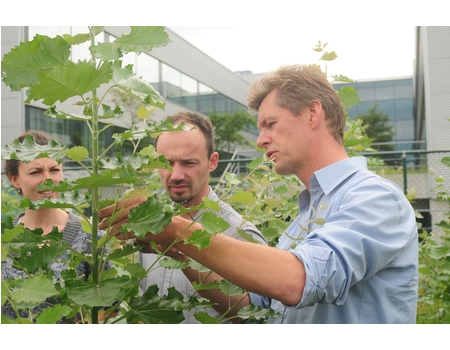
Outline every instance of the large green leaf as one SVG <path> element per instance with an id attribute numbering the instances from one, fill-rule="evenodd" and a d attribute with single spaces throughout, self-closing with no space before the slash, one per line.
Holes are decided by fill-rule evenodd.
<path id="1" fill-rule="evenodd" d="M 70 314 L 72 310 L 70 307 L 63 305 L 58 304 L 54 306 L 53 307 L 44 309 L 39 315 L 36 319 L 36 324 L 56 324 L 61 318 Z"/>
<path id="2" fill-rule="evenodd" d="M 30 88 L 30 92 L 26 102 L 37 101 L 42 99 L 44 104 L 51 106 L 57 101 L 63 102 L 69 98 L 76 96 L 81 96 L 97 88 L 101 85 L 110 82 L 112 75 L 111 64 L 108 62 L 103 63 L 98 69 L 92 63 L 84 61 L 80 61 L 76 64 L 68 60 L 66 64 L 57 66 L 48 72 L 38 73 L 39 81 L 37 84 Z"/>
<path id="3" fill-rule="evenodd" d="M 148 232 L 155 234 L 162 232 L 164 226 L 171 222 L 172 212 L 165 210 L 165 206 L 161 202 L 151 197 L 138 206 L 131 209 L 128 215 L 128 223 L 123 224 L 123 229 L 128 232 L 133 232 L 137 238 L 144 238 Z"/>
<path id="4" fill-rule="evenodd" d="M 245 307 L 241 308 L 238 313 L 238 316 L 243 319 L 254 319 L 258 320 L 265 319 L 269 317 L 276 317 L 281 316 L 281 314 L 269 308 L 261 308 L 261 307 L 250 304 Z"/>
<path id="5" fill-rule="evenodd" d="M 18 46 L 12 49 L 9 53 L 5 54 L 2 60 L 2 81 L 14 91 L 18 91 L 25 87 L 30 87 L 34 85 L 38 82 L 38 72 L 46 72 L 58 65 L 64 64 L 70 56 L 70 46 L 62 37 L 58 36 L 52 39 L 46 36 L 36 35 L 32 41 L 23 42 Z"/>
<path id="6" fill-rule="evenodd" d="M 19 304 L 23 307 L 27 306 L 31 308 L 46 300 L 46 298 L 54 296 L 59 294 L 51 280 L 43 276 L 33 276 L 25 280 L 21 287 L 21 288 L 14 292 L 11 297 L 14 302 Z"/>
<path id="7" fill-rule="evenodd" d="M 144 104 L 155 106 L 164 110 L 165 106 L 165 102 L 162 96 L 155 90 L 151 84 L 138 77 L 133 73 L 131 64 L 125 67 L 121 67 L 121 61 L 117 61 L 112 65 L 113 75 L 113 79 L 119 87 L 131 95 L 138 99 Z"/>
<path id="8" fill-rule="evenodd" d="M 351 86 L 346 86 L 337 90 L 337 92 L 340 98 L 342 103 L 345 110 L 347 110 L 352 107 L 359 103 L 361 101 L 358 94 L 357 93 L 356 88 L 355 88 Z"/>
<path id="9" fill-rule="evenodd" d="M 160 26 L 131 26 L 131 31 L 129 34 L 125 34 L 118 38 L 114 41 L 114 45 L 120 48 L 121 51 L 126 52 L 134 52 L 138 54 L 144 52 L 150 51 L 154 48 L 164 46 L 171 42 L 168 35 L 165 31 L 165 28 Z"/>
<path id="10" fill-rule="evenodd" d="M 15 260 L 20 267 L 30 273 L 34 273 L 41 268 L 46 269 L 51 262 L 56 258 L 60 257 L 68 248 L 68 242 L 62 242 L 62 234 L 60 234 L 55 226 L 49 234 L 42 236 L 42 230 L 40 229 L 33 230 L 25 229 L 24 233 L 14 238 L 10 243 L 11 246 L 20 246 L 20 255 Z"/>
<path id="11" fill-rule="evenodd" d="M 193 308 L 204 307 L 209 307 L 212 305 L 205 299 L 193 297 L 184 298 L 182 294 L 173 287 L 168 289 L 168 295 L 164 297 L 160 297 L 158 294 L 159 289 L 158 289 L 157 285 L 151 285 L 142 296 L 132 298 L 129 304 L 131 310 L 127 312 L 127 323 L 137 323 L 140 321 L 149 324 L 180 324 L 184 319 L 183 310 L 189 310 Z"/>
<path id="12" fill-rule="evenodd" d="M 34 139 L 31 135 L 27 135 L 21 144 L 17 139 L 11 145 L 5 145 L 1 152 L 2 159 L 15 159 L 20 160 L 27 163 L 35 159 L 42 158 L 50 158 L 60 163 L 62 162 L 65 156 L 63 151 L 64 147 L 62 144 L 58 144 L 56 141 L 52 140 L 46 145 L 42 145 L 36 144 Z"/>
<path id="13" fill-rule="evenodd" d="M 226 280 L 221 280 L 219 283 L 219 290 L 229 296 L 233 296 L 240 295 L 244 293 L 244 290 L 241 288 Z"/>
<path id="14" fill-rule="evenodd" d="M 94 307 L 111 306 L 115 301 L 123 298 L 125 294 L 135 287 L 133 281 L 127 276 L 123 276 L 118 278 L 113 278 L 102 281 L 98 284 L 87 281 L 80 281 L 76 280 L 66 281 L 66 288 L 68 297 L 74 301 L 78 305 L 84 305 L 90 307 Z"/>
<path id="15" fill-rule="evenodd" d="M 201 223 L 203 227 L 208 233 L 215 234 L 223 232 L 227 230 L 230 226 L 231 225 L 222 218 L 211 212 L 206 212 L 202 215 L 201 222 Z"/>
<path id="16" fill-rule="evenodd" d="M 197 320 L 203 324 L 220 324 L 220 321 L 216 318 L 203 311 L 199 312 L 197 312 L 194 316 L 196 319 Z"/>

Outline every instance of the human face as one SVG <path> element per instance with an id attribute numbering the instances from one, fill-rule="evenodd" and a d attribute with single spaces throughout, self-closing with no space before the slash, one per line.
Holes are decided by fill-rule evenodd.
<path id="1" fill-rule="evenodd" d="M 218 162 L 218 155 L 215 151 L 209 158 L 207 154 L 206 140 L 201 131 L 197 129 L 192 130 L 167 132 L 158 138 L 157 147 L 157 152 L 164 155 L 167 159 L 172 167 L 172 171 L 164 170 L 159 171 L 164 186 L 170 197 L 174 202 L 182 204 L 187 207 L 200 204 L 203 197 L 208 195 L 209 189 L 209 173 L 216 169 Z"/>
<path id="2" fill-rule="evenodd" d="M 266 149 L 266 156 L 275 162 L 275 171 L 280 174 L 295 174 L 300 177 L 300 173 L 305 161 L 305 157 L 309 148 L 307 114 L 307 109 L 303 110 L 298 116 L 294 115 L 290 110 L 281 107 L 277 104 L 276 99 L 277 90 L 273 90 L 265 98 L 261 104 L 258 111 L 258 127 L 260 131 L 257 141 L 257 145 L 262 148 Z"/>
<path id="3" fill-rule="evenodd" d="M 43 198 L 58 198 L 59 194 L 58 192 L 50 191 L 39 191 L 35 188 L 49 178 L 50 179 L 58 184 L 63 178 L 62 166 L 55 161 L 49 158 L 39 158 L 41 159 L 36 159 L 28 163 L 23 162 L 19 162 L 18 169 L 18 176 L 11 176 L 11 181 L 17 189 L 21 189 L 24 197 L 28 197 L 34 201 Z"/>

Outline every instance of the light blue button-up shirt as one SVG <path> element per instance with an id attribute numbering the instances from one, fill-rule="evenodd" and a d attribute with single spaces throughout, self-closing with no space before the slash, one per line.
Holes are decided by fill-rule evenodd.
<path id="1" fill-rule="evenodd" d="M 291 251 L 304 265 L 306 272 L 306 283 L 300 303 L 294 306 L 288 306 L 277 300 L 273 300 L 251 293 L 252 303 L 264 307 L 270 307 L 284 315 L 269 321 L 274 323 L 415 323 L 416 317 L 418 278 L 418 236 L 414 210 L 397 185 L 368 171 L 365 157 L 356 157 L 341 161 L 315 172 L 310 181 L 310 192 L 304 189 L 299 196 L 299 214 L 279 240 L 278 248 Z"/>

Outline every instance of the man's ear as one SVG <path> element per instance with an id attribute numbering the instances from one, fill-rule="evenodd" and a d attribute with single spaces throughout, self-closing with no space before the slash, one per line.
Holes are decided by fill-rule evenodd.
<path id="1" fill-rule="evenodd" d="M 219 156 L 218 152 L 213 152 L 210 157 L 209 160 L 209 164 L 208 168 L 209 172 L 212 172 L 217 168 L 218 164 Z"/>
<path id="2" fill-rule="evenodd" d="M 309 113 L 308 118 L 308 123 L 317 125 L 321 118 L 323 111 L 322 105 L 320 101 L 316 100 L 312 100 L 309 105 L 308 110 Z"/>

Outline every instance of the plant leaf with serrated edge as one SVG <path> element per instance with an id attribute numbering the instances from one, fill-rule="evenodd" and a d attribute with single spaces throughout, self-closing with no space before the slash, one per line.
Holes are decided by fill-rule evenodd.
<path id="1" fill-rule="evenodd" d="M 29 208 L 33 210 L 36 210 L 40 208 L 61 208 L 74 209 L 90 201 L 90 197 L 89 193 L 84 194 L 84 195 L 76 191 L 61 193 L 59 197 L 55 199 L 53 198 L 42 198 L 36 201 L 32 201 L 29 197 L 24 198 L 19 204 L 19 208 Z"/>
<path id="2" fill-rule="evenodd" d="M 62 305 L 58 304 L 54 306 L 43 310 L 36 319 L 36 324 L 55 324 L 63 317 L 69 315 L 72 310 L 71 308 L 65 305 Z"/>
<path id="3" fill-rule="evenodd" d="M 130 263 L 125 266 L 125 268 L 132 277 L 139 278 L 143 278 L 147 277 L 148 273 L 147 273 L 146 269 L 143 268 L 141 264 L 137 263 Z"/>
<path id="4" fill-rule="evenodd" d="M 128 223 L 122 225 L 123 230 L 129 232 L 133 232 L 137 238 L 144 238 L 148 232 L 155 234 L 162 232 L 164 226 L 171 222 L 172 214 L 170 211 L 164 211 L 165 207 L 157 200 L 151 197 L 138 206 L 131 209 L 128 215 Z"/>
<path id="5" fill-rule="evenodd" d="M 131 310 L 126 313 L 127 317 L 127 323 L 137 323 L 140 321 L 149 324 L 177 324 L 182 322 L 185 318 L 183 314 L 183 310 L 189 310 L 193 308 L 206 307 L 211 307 L 211 305 L 206 299 L 193 297 L 186 298 L 173 287 L 169 287 L 167 296 L 163 297 L 159 297 L 158 292 L 159 290 L 157 285 L 151 285 L 142 296 L 131 298 L 129 305 Z"/>
<path id="6" fill-rule="evenodd" d="M 92 282 L 75 280 L 66 281 L 66 289 L 68 297 L 78 305 L 85 305 L 89 307 L 101 307 L 110 306 L 117 300 L 122 298 L 135 287 L 133 281 L 127 276 L 122 276 L 117 278 L 112 278 L 101 281 L 98 285 Z"/>
<path id="7" fill-rule="evenodd" d="M 52 39 L 46 36 L 37 35 L 30 41 L 22 42 L 8 53 L 3 56 L 1 67 L 2 73 L 2 81 L 14 91 L 18 91 L 25 87 L 30 87 L 34 85 L 38 82 L 38 72 L 46 72 L 50 70 L 54 67 L 65 63 L 70 58 L 70 47 L 60 35 Z"/>
<path id="8" fill-rule="evenodd" d="M 11 294 L 11 297 L 14 303 L 19 303 L 23 308 L 27 307 L 31 308 L 46 300 L 46 298 L 54 296 L 59 294 L 54 285 L 52 281 L 44 276 L 32 276 L 27 278 L 18 290 Z"/>
<path id="9" fill-rule="evenodd" d="M 281 314 L 269 308 L 261 308 L 261 307 L 251 304 L 244 307 L 239 310 L 237 315 L 241 318 L 244 319 L 257 319 L 255 320 L 265 319 L 271 317 L 277 317 L 281 316 Z"/>
<path id="10" fill-rule="evenodd" d="M 213 200 L 211 200 L 206 197 L 202 197 L 202 202 L 204 203 L 205 207 L 206 208 L 210 209 L 216 212 L 219 212 L 220 210 L 220 206 L 218 202 Z"/>
<path id="11" fill-rule="evenodd" d="M 129 34 L 125 34 L 118 38 L 114 40 L 113 44 L 117 47 L 124 52 L 134 52 L 138 54 L 144 52 L 150 51 L 154 48 L 164 46 L 171 42 L 171 41 L 168 35 L 165 31 L 165 28 L 161 26 L 131 26 L 131 31 Z"/>
<path id="12" fill-rule="evenodd" d="M 130 167 L 135 170 L 140 169 L 144 164 L 148 163 L 148 158 L 143 157 L 140 155 L 135 153 L 132 155 L 124 158 L 120 152 L 116 154 L 116 158 L 108 158 L 100 161 L 101 166 L 105 169 L 115 169 L 123 167 Z"/>
<path id="13" fill-rule="evenodd" d="M 199 230 L 195 230 L 188 238 L 184 240 L 184 244 L 190 244 L 195 246 L 200 250 L 205 248 L 209 246 L 210 244 L 210 237 L 213 235 L 205 231 Z"/>
<path id="14" fill-rule="evenodd" d="M 129 65 L 123 68 L 120 61 L 116 61 L 112 66 L 113 76 L 113 80 L 116 82 L 117 86 L 129 94 L 135 97 L 140 100 L 144 104 L 148 104 L 160 108 L 164 110 L 165 106 L 165 101 L 161 95 L 154 88 L 151 84 L 139 78 L 133 74 L 132 67 Z"/>
<path id="15" fill-rule="evenodd" d="M 68 60 L 65 65 L 56 66 L 51 71 L 43 73 L 38 73 L 39 78 L 39 82 L 30 88 L 27 102 L 42 100 L 45 105 L 49 106 L 53 105 L 56 101 L 64 102 L 69 98 L 76 96 L 81 96 L 97 88 L 103 84 L 109 83 L 112 77 L 111 63 L 107 62 L 103 63 L 98 69 L 91 63 L 84 61 L 80 61 L 76 64 Z"/>
<path id="16" fill-rule="evenodd" d="M 80 115 L 76 115 L 70 114 L 66 112 L 61 111 L 54 106 L 52 106 L 44 112 L 44 115 L 52 119 L 58 118 L 59 119 L 75 120 L 84 121 L 90 120 L 93 118 L 90 116 Z"/>
<path id="17" fill-rule="evenodd" d="M 338 88 L 337 92 L 345 110 L 347 110 L 352 107 L 359 103 L 361 101 L 359 96 L 355 88 L 351 86 L 344 86 L 346 87 Z"/>
<path id="18" fill-rule="evenodd" d="M 219 282 L 219 290 L 223 292 L 225 294 L 229 296 L 234 296 L 243 294 L 245 291 L 241 288 L 228 281 L 224 279 Z"/>
<path id="19" fill-rule="evenodd" d="M 172 269 L 183 269 L 187 267 L 188 265 L 188 263 L 187 262 L 183 262 L 172 258 L 164 258 L 159 260 L 159 263 L 161 267 Z"/>
<path id="20" fill-rule="evenodd" d="M 91 39 L 90 34 L 91 33 L 81 33 L 74 36 L 73 36 L 66 34 L 63 35 L 63 37 L 69 44 L 73 45 L 77 45 L 85 42 Z M 93 35 L 96 36 L 102 32 L 103 32 L 104 26 L 94 26 L 90 28 L 93 30 L 91 31 L 95 34 Z"/>
<path id="21" fill-rule="evenodd" d="M 77 179 L 78 180 L 72 182 L 62 181 L 58 184 L 49 179 L 46 180 L 35 188 L 39 190 L 52 190 L 57 192 L 61 192 L 84 189 L 88 189 L 119 184 L 132 184 L 137 182 L 138 180 L 135 173 L 132 169 L 119 169 L 122 171 L 118 172 L 113 170 L 105 170 L 99 174 Z"/>
<path id="22" fill-rule="evenodd" d="M 3 160 L 16 159 L 28 163 L 35 159 L 44 158 L 50 158 L 61 164 L 65 156 L 63 152 L 64 147 L 62 144 L 58 144 L 56 141 L 52 140 L 46 145 L 41 145 L 37 144 L 32 136 L 27 134 L 24 139 L 22 143 L 16 140 L 10 145 L 5 145 L 1 152 L 2 158 Z"/>
<path id="23" fill-rule="evenodd" d="M 196 291 L 206 290 L 210 290 L 217 289 L 219 285 L 220 284 L 216 281 L 209 283 L 202 283 L 200 284 L 193 280 L 192 285 Z"/>
<path id="24" fill-rule="evenodd" d="M 33 274 L 40 268 L 45 268 L 56 258 L 60 257 L 68 248 L 69 244 L 62 241 L 62 235 L 55 226 L 49 234 L 42 236 L 42 229 L 30 230 L 25 228 L 24 233 L 14 238 L 10 243 L 11 246 L 20 246 L 20 255 L 15 260 L 20 267 Z"/>
<path id="25" fill-rule="evenodd" d="M 216 215 L 215 213 L 211 212 L 206 212 L 202 215 L 201 222 L 201 223 L 203 227 L 208 233 L 213 234 L 221 233 L 227 230 L 230 226 L 230 224 L 222 218 Z"/>

